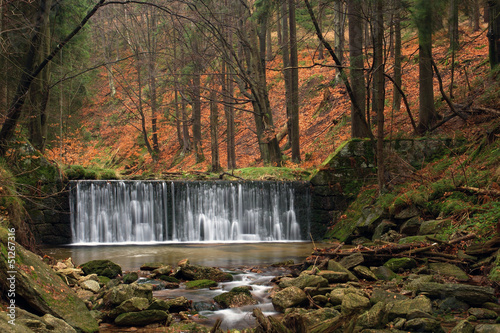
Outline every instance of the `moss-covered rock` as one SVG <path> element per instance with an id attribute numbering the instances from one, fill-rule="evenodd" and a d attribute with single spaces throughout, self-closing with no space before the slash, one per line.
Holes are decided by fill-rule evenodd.
<path id="1" fill-rule="evenodd" d="M 123 277 L 123 282 L 127 284 L 133 283 L 133 282 L 137 281 L 139 277 L 137 272 L 132 272 L 125 274 Z"/>
<path id="2" fill-rule="evenodd" d="M 282 288 L 293 286 L 303 289 L 307 287 L 324 287 L 328 286 L 328 280 L 321 276 L 316 275 L 312 275 L 305 273 L 307 274 L 301 274 L 299 277 L 291 279 L 287 279 L 280 282 L 279 286 Z"/>
<path id="3" fill-rule="evenodd" d="M 81 268 L 86 275 L 91 274 L 96 274 L 99 276 L 103 276 L 107 277 L 111 279 L 118 277 L 117 276 L 122 274 L 122 270 L 120 266 L 116 264 L 109 260 L 93 260 L 81 265 Z"/>
<path id="4" fill-rule="evenodd" d="M 204 279 L 202 280 L 198 280 L 190 281 L 186 282 L 186 289 L 201 289 L 205 288 L 216 287 L 218 283 L 212 280 Z"/>
<path id="5" fill-rule="evenodd" d="M 176 275 L 177 278 L 182 278 L 186 280 L 202 280 L 206 279 L 215 281 L 220 282 L 233 280 L 233 276 L 229 273 L 224 272 L 218 268 L 197 265 L 193 265 L 189 264 L 182 265 Z"/>
<path id="6" fill-rule="evenodd" d="M 406 270 L 411 269 L 416 267 L 417 265 L 416 261 L 412 258 L 409 258 L 406 257 L 402 258 L 391 258 L 383 265 L 395 272 L 399 272 L 401 270 Z"/>
<path id="7" fill-rule="evenodd" d="M 247 305 L 253 305 L 258 303 L 252 296 L 250 292 L 250 287 L 246 286 L 242 286 L 240 287 L 236 287 L 232 289 L 228 292 L 223 293 L 214 297 L 214 301 L 218 303 L 222 308 L 232 308 L 239 307 Z"/>
<path id="8" fill-rule="evenodd" d="M 131 284 L 121 284 L 112 288 L 105 293 L 103 297 L 104 302 L 106 306 L 115 306 L 119 305 L 123 302 L 134 297 L 147 298 L 150 302 L 152 299 L 152 286 L 148 284 L 140 285 L 133 283 Z"/>
<path id="9" fill-rule="evenodd" d="M 307 296 L 303 290 L 295 286 L 291 286 L 284 289 L 275 293 L 272 297 L 272 303 L 276 310 L 282 312 L 287 308 L 296 307 L 303 304 L 308 300 Z"/>
<path id="10" fill-rule="evenodd" d="M 152 323 L 163 322 L 168 323 L 172 321 L 172 316 L 168 313 L 164 311 L 160 310 L 143 310 L 145 311 L 124 313 L 118 316 L 115 320 L 115 324 L 122 326 L 144 326 Z"/>
<path id="11" fill-rule="evenodd" d="M 467 273 L 457 266 L 452 264 L 446 263 L 430 263 L 429 268 L 439 274 L 457 279 L 458 281 L 465 282 L 469 280 L 469 275 L 468 277 Z"/>
<path id="12" fill-rule="evenodd" d="M 20 302 L 23 301 L 36 311 L 43 314 L 49 314 L 62 319 L 77 330 L 83 332 L 97 332 L 98 328 L 97 323 L 91 315 L 83 301 L 79 299 L 75 293 L 69 288 L 55 272 L 36 255 L 28 251 L 18 244 L 15 244 L 15 258 L 10 262 L 8 245 L 10 241 L 8 231 L 0 226 L 0 283 L 4 291 L 9 289 L 9 280 L 7 279 L 12 277 L 9 271 L 16 271 L 15 278 L 15 283 L 16 301 Z"/>
<path id="13" fill-rule="evenodd" d="M 489 274 L 488 276 L 490 280 L 498 282 L 500 282 L 500 251 L 498 251 L 496 255 L 496 258 L 493 264 Z"/>

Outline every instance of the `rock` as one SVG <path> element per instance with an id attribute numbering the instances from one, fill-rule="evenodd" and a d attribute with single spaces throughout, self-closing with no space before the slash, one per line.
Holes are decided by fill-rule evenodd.
<path id="1" fill-rule="evenodd" d="M 338 311 L 331 308 L 326 308 L 311 310 L 300 308 L 290 308 L 285 311 L 285 315 L 283 319 L 283 323 L 288 327 L 295 327 L 296 323 L 299 322 L 303 323 L 307 327 L 312 327 L 326 320 L 339 316 L 340 314 Z"/>
<path id="2" fill-rule="evenodd" d="M 395 293 L 384 290 L 383 289 L 375 288 L 372 293 L 370 299 L 371 303 L 374 304 L 381 302 L 384 303 L 388 303 L 393 301 L 406 300 L 409 298 L 399 293 Z"/>
<path id="3" fill-rule="evenodd" d="M 432 315 L 430 313 L 424 312 L 418 309 L 413 309 L 415 310 L 411 310 L 406 316 L 407 320 L 410 320 L 418 318 L 425 318 L 434 319 Z"/>
<path id="4" fill-rule="evenodd" d="M 161 280 L 151 279 L 140 279 L 136 281 L 135 284 L 142 285 L 149 285 L 152 289 L 153 290 L 161 290 L 166 289 L 167 283 Z"/>
<path id="5" fill-rule="evenodd" d="M 353 268 L 354 273 L 360 278 L 370 281 L 374 281 L 379 279 L 377 277 L 368 267 L 360 265 Z"/>
<path id="6" fill-rule="evenodd" d="M 191 308 L 191 301 L 189 301 L 186 297 L 182 296 L 176 298 L 168 300 L 165 301 L 169 308 L 169 312 L 172 313 L 178 313 L 182 311 L 189 311 Z"/>
<path id="7" fill-rule="evenodd" d="M 451 331 L 450 333 L 474 333 L 474 327 L 469 321 L 465 320 L 461 320 Z"/>
<path id="8" fill-rule="evenodd" d="M 375 328 L 383 326 L 383 319 L 385 312 L 385 303 L 380 302 L 372 306 L 371 309 L 363 313 L 359 316 L 356 324 L 364 328 Z"/>
<path id="9" fill-rule="evenodd" d="M 211 280 L 203 279 L 205 280 L 200 280 L 190 281 L 186 282 L 186 289 L 201 289 L 206 288 L 215 287 L 219 284 L 218 283 L 212 280 Z"/>
<path id="10" fill-rule="evenodd" d="M 469 276 L 461 269 L 455 265 L 447 263 L 430 263 L 429 268 L 439 274 L 450 277 L 453 277 L 459 281 L 464 282 L 468 281 L 469 280 Z"/>
<path id="11" fill-rule="evenodd" d="M 389 230 L 389 231 L 381 236 L 380 239 L 382 241 L 393 243 L 395 243 L 399 241 L 403 236 L 403 235 L 394 230 Z"/>
<path id="12" fill-rule="evenodd" d="M 76 291 L 77 297 L 83 300 L 83 301 L 87 301 L 94 297 L 95 297 L 95 293 L 89 290 L 79 289 L 77 290 Z"/>
<path id="13" fill-rule="evenodd" d="M 44 263 L 40 257 L 23 248 L 20 244 L 16 244 L 16 259 L 15 264 L 9 263 L 8 253 L 4 244 L 8 244 L 8 233 L 6 229 L 0 227 L 0 247 L 3 249 L 0 252 L 0 288 L 5 291 L 9 291 L 11 278 L 15 278 L 16 305 L 25 301 L 25 304 L 38 313 L 43 314 L 49 314 L 55 317 L 60 318 L 78 331 L 83 332 L 98 332 L 98 327 L 97 322 L 93 319 L 85 304 L 63 281 L 60 276 L 55 273 L 51 267 Z M 8 273 L 13 270 L 17 272 L 14 276 Z"/>
<path id="14" fill-rule="evenodd" d="M 125 284 L 129 284 L 134 282 L 138 280 L 139 278 L 139 276 L 137 272 L 132 272 L 125 274 L 123 277 L 123 281 Z"/>
<path id="15" fill-rule="evenodd" d="M 418 293 L 425 293 L 432 298 L 438 298 L 453 297 L 466 303 L 473 306 L 480 306 L 486 302 L 491 302 L 495 300 L 494 292 L 494 288 L 462 284 L 450 283 L 444 284 L 433 282 L 424 282 L 417 280 L 408 284 L 407 288 L 415 291 Z"/>
<path id="16" fill-rule="evenodd" d="M 169 265 L 166 265 L 159 267 L 153 270 L 152 273 L 155 277 L 158 276 L 166 275 L 167 276 L 171 274 L 172 272 L 172 267 Z"/>
<path id="17" fill-rule="evenodd" d="M 356 252 L 344 258 L 338 263 L 347 269 L 349 270 L 350 269 L 364 262 L 364 258 L 361 252 Z"/>
<path id="18" fill-rule="evenodd" d="M 417 264 L 415 260 L 411 258 L 404 257 L 402 258 L 392 258 L 387 261 L 384 265 L 390 269 L 394 272 L 398 272 L 401 270 L 406 270 L 414 268 L 418 265 Z"/>
<path id="19" fill-rule="evenodd" d="M 153 299 L 153 300 L 147 309 L 148 310 L 156 310 L 169 311 L 170 305 L 169 303 L 163 300 L 157 299 Z"/>
<path id="20" fill-rule="evenodd" d="M 424 221 L 421 223 L 420 228 L 418 234 L 421 235 L 427 235 L 440 233 L 442 230 L 450 226 L 451 224 L 451 220 L 447 219 L 442 219 L 444 220 L 434 220 Z"/>
<path id="21" fill-rule="evenodd" d="M 152 299 L 152 285 L 139 285 L 134 283 L 129 285 L 123 284 L 119 285 L 111 289 L 105 293 L 103 298 L 104 302 L 107 306 L 115 306 L 119 305 L 125 301 L 134 297 L 147 298 L 150 302 Z"/>
<path id="22" fill-rule="evenodd" d="M 231 281 L 233 280 L 233 276 L 231 274 L 224 272 L 218 268 L 209 267 L 196 265 L 191 265 L 187 263 L 181 266 L 180 265 L 180 269 L 177 273 L 175 277 L 187 280 L 201 280 L 206 279 L 216 281 L 216 282 Z"/>
<path id="23" fill-rule="evenodd" d="M 496 313 L 500 315 L 500 304 L 495 303 L 491 302 L 487 302 L 483 304 L 482 307 L 496 312 Z"/>
<path id="24" fill-rule="evenodd" d="M 90 274 L 82 277 L 78 280 L 78 284 L 80 284 L 85 281 L 89 280 L 93 280 L 94 281 L 99 282 L 99 278 L 97 274 Z"/>
<path id="25" fill-rule="evenodd" d="M 388 220 L 384 220 L 378 224 L 373 233 L 372 237 L 372 241 L 379 240 L 381 239 L 382 235 L 386 234 L 388 231 L 393 229 L 397 227 L 397 225 Z"/>
<path id="26" fill-rule="evenodd" d="M 312 298 L 315 304 L 316 304 L 321 307 L 323 307 L 328 303 L 329 299 L 324 295 L 316 295 L 312 297 Z"/>
<path id="27" fill-rule="evenodd" d="M 334 289 L 331 287 L 318 288 L 312 287 L 308 287 L 304 288 L 304 290 L 306 293 L 308 295 L 313 296 L 311 297 L 318 295 L 326 295 L 332 291 Z"/>
<path id="28" fill-rule="evenodd" d="M 471 307 L 466 303 L 458 300 L 454 297 L 448 297 L 438 304 L 438 308 L 443 312 L 464 312 L 466 311 Z"/>
<path id="29" fill-rule="evenodd" d="M 406 220 L 420 215 L 420 211 L 419 210 L 415 205 L 412 205 L 405 208 L 396 214 L 395 214 L 394 218 L 397 219 L 402 220 Z"/>
<path id="30" fill-rule="evenodd" d="M 497 317 L 497 313 L 494 311 L 483 308 L 469 308 L 468 312 L 469 312 L 470 315 L 475 317 L 478 319 L 496 319 Z"/>
<path id="31" fill-rule="evenodd" d="M 86 275 L 95 273 L 100 276 L 104 276 L 112 279 L 117 277 L 117 276 L 123 274 L 120 266 L 116 264 L 109 260 L 93 260 L 81 265 L 82 270 Z"/>
<path id="32" fill-rule="evenodd" d="M 386 311 L 388 316 L 388 320 L 391 321 L 398 317 L 406 318 L 409 313 L 416 310 L 419 310 L 426 313 L 432 313 L 432 304 L 429 298 L 425 296 L 421 295 L 412 299 L 402 300 L 391 302 L 386 305 Z"/>
<path id="33" fill-rule="evenodd" d="M 159 262 L 147 262 L 149 263 L 144 263 L 144 264 L 140 266 L 140 270 L 147 271 L 154 271 L 154 270 L 165 266 L 163 263 Z"/>
<path id="34" fill-rule="evenodd" d="M 358 278 L 352 273 L 344 267 L 334 260 L 329 260 L 328 263 L 327 270 L 337 272 L 343 272 L 348 274 L 350 282 L 351 281 L 358 281 Z"/>
<path id="35" fill-rule="evenodd" d="M 425 236 L 407 236 L 409 237 L 404 237 L 399 239 L 398 242 L 400 244 L 419 243 L 427 243 L 428 241 L 427 237 Z"/>
<path id="36" fill-rule="evenodd" d="M 329 282 L 327 283 L 344 283 L 350 280 L 349 275 L 347 272 L 338 272 L 326 270 L 321 270 L 317 275 L 324 278 Z"/>
<path id="37" fill-rule="evenodd" d="M 475 329 L 474 333 L 499 333 L 500 331 L 500 324 L 478 324 L 475 328 Z"/>
<path id="38" fill-rule="evenodd" d="M 496 257 L 489 274 L 488 277 L 491 281 L 499 282 L 500 284 L 500 251 L 497 251 Z"/>
<path id="39" fill-rule="evenodd" d="M 83 271 L 81 269 L 75 268 L 64 268 L 66 269 L 61 269 L 56 272 L 58 274 L 62 277 L 64 281 L 68 280 L 68 282 L 74 283 L 78 281 L 82 278 Z"/>
<path id="40" fill-rule="evenodd" d="M 398 277 L 398 275 L 392 271 L 389 267 L 385 266 L 381 266 L 373 269 L 373 272 L 378 279 L 382 280 L 389 281 L 397 277 Z"/>
<path id="41" fill-rule="evenodd" d="M 81 281 L 80 285 L 83 289 L 91 291 L 94 293 L 97 293 L 100 289 L 100 287 L 99 282 L 92 280 L 87 280 L 82 282 Z"/>
<path id="42" fill-rule="evenodd" d="M 77 331 L 63 320 L 55 317 L 49 314 L 45 314 L 44 316 L 40 317 L 32 313 L 31 313 L 19 308 L 17 309 L 15 325 L 7 324 L 11 327 L 1 331 L 4 332 L 15 332 L 14 327 L 22 328 L 26 330 L 25 332 L 35 332 L 66 333 L 76 333 Z M 2 328 L 1 319 L 0 320 L 0 329 Z"/>
<path id="43" fill-rule="evenodd" d="M 286 288 L 292 286 L 299 287 L 297 288 L 303 289 L 307 287 L 324 287 L 328 286 L 328 280 L 323 277 L 315 275 L 305 274 L 301 274 L 299 277 L 291 279 L 282 280 L 279 284 L 280 288 Z"/>
<path id="44" fill-rule="evenodd" d="M 374 230 L 374 224 L 382 218 L 384 211 L 380 206 L 366 206 L 362 208 L 362 215 L 359 219 L 356 224 L 356 229 L 361 233 L 365 233 Z"/>
<path id="45" fill-rule="evenodd" d="M 420 229 L 422 221 L 420 217 L 416 215 L 416 217 L 411 218 L 403 223 L 400 228 L 399 232 L 404 235 L 411 236 L 417 235 Z"/>
<path id="46" fill-rule="evenodd" d="M 120 314 L 115 320 L 115 324 L 122 326 L 143 326 L 158 322 L 165 322 L 170 323 L 172 320 L 172 316 L 168 313 L 164 311 L 158 310 L 145 310 L 138 312 L 132 312 Z"/>
<path id="47" fill-rule="evenodd" d="M 272 303 L 277 311 L 282 312 L 288 308 L 295 307 L 307 302 L 307 296 L 303 290 L 295 286 L 291 286 L 277 292 L 272 296 Z"/>
<path id="48" fill-rule="evenodd" d="M 330 303 L 335 306 L 337 305 L 341 305 L 342 301 L 344 298 L 346 288 L 338 288 L 331 291 L 330 294 L 327 295 L 329 298 Z"/>
<path id="49" fill-rule="evenodd" d="M 353 313 L 360 312 L 369 308 L 370 306 L 370 300 L 366 297 L 359 295 L 356 293 L 344 293 L 344 296 L 342 300 L 341 307 L 341 312 L 344 314 L 349 314 Z"/>
<path id="50" fill-rule="evenodd" d="M 223 293 L 214 297 L 214 301 L 218 303 L 222 308 L 234 308 L 243 306 L 248 305 L 253 305 L 258 303 L 252 296 L 250 292 L 250 287 L 236 287 L 227 292 Z"/>
<path id="51" fill-rule="evenodd" d="M 418 318 L 410 320 L 409 320 L 405 323 L 404 328 L 406 330 L 414 332 L 422 332 L 439 333 L 443 333 L 445 332 L 442 328 L 439 321 L 434 319 L 426 318 Z"/>
<path id="52" fill-rule="evenodd" d="M 149 300 L 145 298 L 135 297 L 133 297 L 123 302 L 117 307 L 112 310 L 109 314 L 110 319 L 111 318 L 115 318 L 118 316 L 123 313 L 132 312 L 136 312 L 144 310 L 148 308 L 149 304 Z"/>

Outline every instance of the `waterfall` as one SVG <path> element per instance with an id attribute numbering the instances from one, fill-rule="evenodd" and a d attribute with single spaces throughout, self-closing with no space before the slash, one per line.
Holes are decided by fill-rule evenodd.
<path id="1" fill-rule="evenodd" d="M 299 241 L 305 239 L 309 233 L 309 216 L 310 196 L 307 184 L 299 182 L 239 182 L 219 181 L 215 182 L 201 181 L 184 182 L 180 181 L 75 181 L 71 183 L 70 200 L 72 240 L 74 244 L 97 244 L 179 242 L 258 242 Z"/>

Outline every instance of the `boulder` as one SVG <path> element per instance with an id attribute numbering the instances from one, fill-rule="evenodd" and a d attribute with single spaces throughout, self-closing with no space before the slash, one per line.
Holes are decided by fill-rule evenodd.
<path id="1" fill-rule="evenodd" d="M 470 315 L 475 317 L 480 320 L 485 319 L 496 319 L 497 317 L 497 313 L 494 311 L 483 308 L 469 308 L 468 311 Z"/>
<path id="2" fill-rule="evenodd" d="M 407 321 L 404 326 L 404 329 L 413 332 L 420 332 L 439 333 L 443 333 L 445 332 L 441 326 L 439 321 L 434 319 L 428 318 L 418 318 L 412 319 Z"/>
<path id="3" fill-rule="evenodd" d="M 125 284 L 129 284 L 134 282 L 138 280 L 139 278 L 139 276 L 137 272 L 129 272 L 123 276 L 123 281 Z"/>
<path id="4" fill-rule="evenodd" d="M 367 280 L 372 281 L 378 280 L 377 276 L 367 267 L 365 266 L 360 265 L 353 268 L 354 273 L 359 277 L 359 278 Z"/>
<path id="5" fill-rule="evenodd" d="M 411 218 L 404 222 L 401 226 L 399 232 L 404 235 L 411 236 L 417 235 L 420 229 L 422 221 L 420 217 L 416 216 L 416 217 Z"/>
<path id="6" fill-rule="evenodd" d="M 244 287 L 236 287 L 232 289 L 228 292 L 223 293 L 214 297 L 214 301 L 218 303 L 222 308 L 234 308 L 243 306 L 248 305 L 253 305 L 258 303 L 252 296 L 250 292 L 250 287 L 242 286 Z"/>
<path id="7" fill-rule="evenodd" d="M 474 333 L 474 327 L 469 321 L 465 320 L 460 320 L 457 325 L 452 329 L 450 333 Z"/>
<path id="8" fill-rule="evenodd" d="M 372 232 L 375 228 L 375 223 L 381 219 L 383 215 L 384 211 L 382 207 L 378 206 L 366 206 L 362 208 L 362 216 L 358 220 L 356 224 L 356 229 L 361 233 Z"/>
<path id="9" fill-rule="evenodd" d="M 231 274 L 224 272 L 218 268 L 204 266 L 194 265 L 187 263 L 180 266 L 180 270 L 176 273 L 176 277 L 187 280 L 201 280 L 205 279 L 212 280 L 217 282 L 232 281 L 233 277 Z"/>
<path id="10" fill-rule="evenodd" d="M 371 303 L 374 304 L 381 302 L 382 303 L 388 303 L 393 301 L 406 300 L 409 298 L 399 293 L 395 293 L 378 288 L 375 288 L 372 292 L 370 299 Z"/>
<path id="11" fill-rule="evenodd" d="M 381 302 L 378 302 L 367 311 L 363 313 L 359 316 L 356 324 L 361 327 L 366 328 L 374 328 L 383 327 L 383 320 L 385 312 L 385 304 Z"/>
<path id="12" fill-rule="evenodd" d="M 420 226 L 420 228 L 418 234 L 421 235 L 427 235 L 441 233 L 443 229 L 448 228 L 451 224 L 451 220 L 447 219 L 442 219 L 444 220 L 433 220 L 423 221 Z"/>
<path id="13" fill-rule="evenodd" d="M 325 308 L 312 310 L 308 310 L 303 308 L 290 308 L 285 311 L 285 315 L 283 319 L 283 323 L 288 327 L 294 327 L 298 321 L 302 323 L 307 327 L 311 327 L 316 325 L 329 319 L 334 318 L 341 314 L 336 310 L 331 308 Z"/>
<path id="14" fill-rule="evenodd" d="M 159 268 L 165 266 L 163 263 L 157 262 L 147 262 L 149 263 L 144 263 L 144 264 L 140 266 L 140 270 L 147 271 L 154 271 L 154 270 Z"/>
<path id="15" fill-rule="evenodd" d="M 215 287 L 219 284 L 218 283 L 212 280 L 209 280 L 206 279 L 202 280 L 198 280 L 190 281 L 186 282 L 186 289 L 201 289 L 206 288 Z"/>
<path id="16" fill-rule="evenodd" d="M 496 300 L 493 288 L 463 284 L 449 283 L 443 284 L 435 282 L 426 282 L 417 280 L 408 284 L 407 288 L 415 291 L 418 293 L 426 293 L 429 297 L 442 299 L 448 297 L 453 297 L 466 303 L 473 306 L 480 306 L 486 302 L 491 302 Z"/>
<path id="17" fill-rule="evenodd" d="M 497 251 L 496 257 L 489 274 L 488 277 L 491 281 L 494 281 L 500 283 L 500 251 Z"/>
<path id="18" fill-rule="evenodd" d="M 344 314 L 349 314 L 363 311 L 370 308 L 370 300 L 366 297 L 360 295 L 356 293 L 347 293 L 345 292 L 342 300 L 341 307 L 341 312 Z"/>
<path id="19" fill-rule="evenodd" d="M 475 329 L 474 333 L 496 333 L 500 332 L 500 324 L 478 324 L 475 328 Z"/>
<path id="20" fill-rule="evenodd" d="M 97 323 L 91 315 L 85 304 L 63 281 L 60 276 L 55 273 L 52 268 L 42 261 L 40 257 L 25 249 L 21 245 L 16 243 L 15 248 L 16 254 L 15 263 L 9 261 L 7 247 L 9 235 L 5 228 L 0 228 L 0 288 L 8 293 L 11 279 L 15 279 L 16 304 L 23 302 L 39 314 L 49 314 L 63 320 L 79 332 L 98 332 L 98 327 Z M 8 273 L 15 270 L 16 274 Z"/>
<path id="21" fill-rule="evenodd" d="M 377 278 L 377 279 L 382 280 L 389 281 L 397 277 L 398 277 L 398 275 L 392 271 L 389 267 L 385 266 L 379 266 L 381 267 L 376 267 L 372 269 L 373 272 Z"/>
<path id="22" fill-rule="evenodd" d="M 94 293 L 97 293 L 100 289 L 100 287 L 99 282 L 92 280 L 89 279 L 80 283 L 80 285 L 83 289 L 91 291 Z"/>
<path id="23" fill-rule="evenodd" d="M 163 265 L 165 266 L 162 266 L 153 270 L 151 275 L 152 277 L 165 276 L 169 276 L 172 272 L 173 271 L 172 266 L 168 265 Z"/>
<path id="24" fill-rule="evenodd" d="M 459 281 L 464 282 L 465 282 L 469 280 L 469 276 L 461 269 L 457 266 L 452 264 L 446 263 L 430 263 L 429 268 L 437 273 L 448 277 L 452 277 Z"/>
<path id="25" fill-rule="evenodd" d="M 156 310 L 169 311 L 170 307 L 170 304 L 164 300 L 156 299 L 155 297 L 147 309 L 148 310 Z"/>
<path id="26" fill-rule="evenodd" d="M 413 311 L 418 310 L 427 313 L 432 313 L 432 304 L 430 299 L 425 296 L 421 295 L 412 299 L 402 300 L 391 302 L 386 305 L 386 310 L 389 322 L 399 317 L 405 318 Z"/>
<path id="27" fill-rule="evenodd" d="M 330 260 L 328 261 L 327 270 L 337 272 L 342 272 L 347 273 L 350 281 L 358 281 L 358 279 L 355 275 L 340 264 L 334 260 Z"/>
<path id="28" fill-rule="evenodd" d="M 417 267 L 417 263 L 416 262 L 413 258 L 404 257 L 402 258 L 392 258 L 387 261 L 384 265 L 394 272 L 398 272 L 401 270 L 406 270 L 411 269 Z"/>
<path id="29" fill-rule="evenodd" d="M 382 236 L 391 230 L 397 227 L 397 225 L 388 220 L 383 220 L 378 224 L 373 233 L 372 237 L 372 241 L 379 240 L 380 240 Z"/>
<path id="30" fill-rule="evenodd" d="M 342 258 L 339 264 L 349 270 L 350 269 L 364 262 L 364 258 L 361 252 L 356 252 L 346 257 Z"/>
<path id="31" fill-rule="evenodd" d="M 282 280 L 279 284 L 280 288 L 286 288 L 292 286 L 299 287 L 297 288 L 303 289 L 307 287 L 328 287 L 328 280 L 321 276 L 315 275 L 305 274 L 301 274 L 298 278 L 288 279 Z"/>
<path id="32" fill-rule="evenodd" d="M 344 283 L 350 280 L 349 278 L 349 274 L 346 272 L 338 272 L 326 270 L 321 270 L 317 275 L 324 278 L 329 282 L 327 283 Z"/>
<path id="33" fill-rule="evenodd" d="M 108 306 L 115 306 L 119 305 L 125 301 L 134 297 L 145 298 L 151 301 L 152 299 L 152 290 L 153 290 L 151 285 L 139 285 L 135 283 L 129 285 L 125 284 L 121 284 L 107 291 L 104 295 L 104 304 Z"/>
<path id="34" fill-rule="evenodd" d="M 191 301 L 186 298 L 187 297 L 181 296 L 176 298 L 167 300 L 165 301 L 168 306 L 170 314 L 171 313 L 178 313 L 182 311 L 189 311 L 191 308 Z"/>
<path id="35" fill-rule="evenodd" d="M 307 296 L 303 290 L 295 286 L 291 286 L 286 288 L 275 293 L 272 297 L 272 303 L 275 309 L 280 312 L 283 312 L 285 309 L 298 306 L 307 302 L 308 300 Z"/>
<path id="36" fill-rule="evenodd" d="M 81 265 L 81 268 L 86 275 L 91 274 L 96 274 L 100 276 L 104 276 L 112 279 L 117 277 L 117 276 L 123 274 L 120 266 L 116 264 L 109 260 L 93 260 Z"/>
<path id="37" fill-rule="evenodd" d="M 438 303 L 438 307 L 441 312 L 463 312 L 467 311 L 470 307 L 468 304 L 459 300 L 454 297 L 446 297 L 443 301 Z"/>
<path id="38" fill-rule="evenodd" d="M 420 211 L 419 210 L 415 205 L 411 205 L 411 206 L 406 207 L 396 214 L 395 214 L 394 218 L 401 220 L 406 220 L 420 215 Z"/>
<path id="39" fill-rule="evenodd" d="M 120 314 L 115 320 L 115 325 L 126 326 L 143 326 L 148 325 L 152 323 L 163 322 L 170 323 L 172 320 L 172 316 L 168 313 L 164 311 L 158 310 L 146 310 L 138 312 L 132 312 Z"/>

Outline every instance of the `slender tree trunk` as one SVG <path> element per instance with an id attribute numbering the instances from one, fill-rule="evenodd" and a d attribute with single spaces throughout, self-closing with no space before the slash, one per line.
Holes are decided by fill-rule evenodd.
<path id="1" fill-rule="evenodd" d="M 141 123 L 141 129 L 143 136 L 144 143 L 151 157 L 155 160 L 155 154 L 149 140 L 147 127 L 146 124 L 146 116 L 144 112 L 143 103 L 142 91 L 143 87 L 142 78 L 141 71 L 142 73 L 142 68 L 141 64 L 142 60 L 138 50 L 136 52 L 136 70 L 138 90 L 137 95 L 138 102 L 137 103 L 137 111 L 139 112 Z"/>
<path id="2" fill-rule="evenodd" d="M 183 132 L 182 130 L 183 142 L 183 152 L 187 152 L 191 150 L 190 138 L 189 131 L 189 125 L 187 111 L 187 102 L 183 97 L 182 100 L 182 105 L 181 103 L 182 109 L 182 124 Z"/>
<path id="3" fill-rule="evenodd" d="M 220 163 L 218 143 L 219 141 L 218 134 L 218 107 L 216 99 L 217 98 L 216 89 L 215 91 L 215 84 L 210 93 L 210 121 L 211 143 L 211 153 L 212 157 L 211 166 L 211 172 L 217 172 L 221 170 Z"/>
<path id="4" fill-rule="evenodd" d="M 500 63 L 500 0 L 488 0 L 489 24 L 489 30 L 487 35 L 489 42 L 489 53 L 490 65 L 492 69 Z"/>
<path id="5" fill-rule="evenodd" d="M 471 16 L 472 23 L 471 21 L 473 31 L 479 31 L 480 29 L 480 0 L 472 0 L 472 18 Z"/>
<path id="6" fill-rule="evenodd" d="M 226 52 L 221 66 L 222 78 L 222 84 L 221 82 L 223 96 L 224 112 L 226 120 L 226 124 L 227 142 L 226 146 L 227 158 L 227 167 L 230 171 L 236 169 L 235 131 L 234 111 L 233 102 L 234 91 L 233 76 L 233 72 L 230 63 L 229 57 Z M 232 46 L 233 42 L 233 34 L 226 28 L 224 28 L 224 38 L 228 41 L 228 45 Z M 226 17 L 224 21 L 229 22 L 234 20 L 230 17 Z M 227 53 L 228 52 L 227 47 L 223 45 L 223 47 Z M 227 0 L 224 1 L 227 8 Z"/>
<path id="7" fill-rule="evenodd" d="M 353 96 L 358 106 L 360 112 L 355 112 L 354 106 L 351 106 L 351 137 L 367 137 L 368 135 L 366 127 L 362 124 L 365 123 L 365 101 L 366 97 L 365 86 L 364 72 L 363 68 L 364 64 L 363 59 L 363 27 L 361 1 L 359 0 L 348 0 L 348 4 L 349 34 L 350 71 L 350 79 L 352 87 Z"/>
<path id="8" fill-rule="evenodd" d="M 289 13 L 288 5 L 287 1 L 283 1 L 281 5 L 282 25 L 282 42 L 281 47 L 283 62 L 284 71 L 285 95 L 286 106 L 288 141 L 284 149 L 288 149 L 291 145 L 292 135 L 292 127 L 291 122 L 292 116 L 291 114 L 293 106 L 292 105 L 292 80 L 291 75 L 290 52 L 290 39 L 288 19 L 289 16 L 288 11 Z"/>
<path id="9" fill-rule="evenodd" d="M 401 49 L 402 45 L 401 26 L 401 0 L 395 0 L 396 6 L 394 17 L 394 76 L 395 86 L 402 87 L 402 56 Z M 401 100 L 402 96 L 398 89 L 395 87 L 393 89 L 393 111 L 400 112 Z"/>
<path id="10" fill-rule="evenodd" d="M 272 42 L 271 31 L 272 33 L 270 21 L 268 24 L 266 31 L 266 44 L 267 42 L 266 49 L 266 59 L 267 61 L 271 61 L 273 59 Z"/>
<path id="11" fill-rule="evenodd" d="M 156 72 L 156 57 L 157 39 L 156 35 L 157 31 L 157 21 L 155 12 L 156 11 L 149 7 L 149 15 L 147 15 L 148 27 L 147 36 L 148 40 L 147 42 L 149 54 L 148 55 L 148 81 L 150 97 L 151 116 L 153 153 L 154 151 L 153 160 L 158 161 L 160 152 L 159 146 L 157 120 L 159 112 L 158 109 L 157 83 Z"/>
<path id="12" fill-rule="evenodd" d="M 192 90 L 192 97 L 193 123 L 192 127 L 193 137 L 193 145 L 194 151 L 196 155 L 196 163 L 200 163 L 204 161 L 204 157 L 202 148 L 201 117 L 201 66 L 199 58 L 200 57 L 199 53 L 198 42 L 197 37 L 195 36 L 192 43 L 194 56 L 196 59 L 194 60 L 195 66 L 192 82 L 193 83 Z"/>
<path id="13" fill-rule="evenodd" d="M 295 4 L 295 0 L 288 0 L 289 6 L 289 15 L 290 37 L 290 60 L 291 70 L 290 74 L 291 84 L 291 106 L 292 108 L 290 113 L 291 119 L 290 118 L 291 132 L 292 136 L 290 137 L 292 152 L 292 162 L 299 163 L 301 159 L 300 156 L 300 141 L 299 118 L 299 91 L 298 83 L 299 79 L 298 70 L 298 56 L 297 43 L 296 20 L 295 13 L 296 9 Z"/>
<path id="14" fill-rule="evenodd" d="M 374 53 L 373 94 L 373 110 L 377 116 L 377 174 L 379 189 L 379 194 L 382 194 L 385 188 L 385 184 L 384 151 L 384 112 L 385 90 L 384 63 L 383 41 L 384 35 L 383 8 L 383 0 L 375 0 L 374 7 L 375 20 L 374 25 Z"/>
<path id="15" fill-rule="evenodd" d="M 334 50 L 339 59 L 342 64 L 344 61 L 345 29 L 345 19 L 344 0 L 335 0 L 334 5 Z M 336 82 L 340 81 L 340 74 L 339 69 L 337 69 Z"/>
<path id="16" fill-rule="evenodd" d="M 419 120 L 418 129 L 420 133 L 423 133 L 432 127 L 438 119 L 438 115 L 435 108 L 434 101 L 433 80 L 432 57 L 432 28 L 427 23 L 431 21 L 433 13 L 432 8 L 432 3 L 425 0 L 419 0 L 418 3 L 422 11 L 422 16 L 417 22 L 419 42 Z"/>
<path id="17" fill-rule="evenodd" d="M 323 29 L 323 20 L 325 4 L 323 0 L 319 0 L 318 3 L 318 14 L 317 21 L 318 19 L 318 24 L 321 30 Z M 320 40 L 318 48 L 318 60 L 324 60 L 324 46 L 322 42 Z"/>

